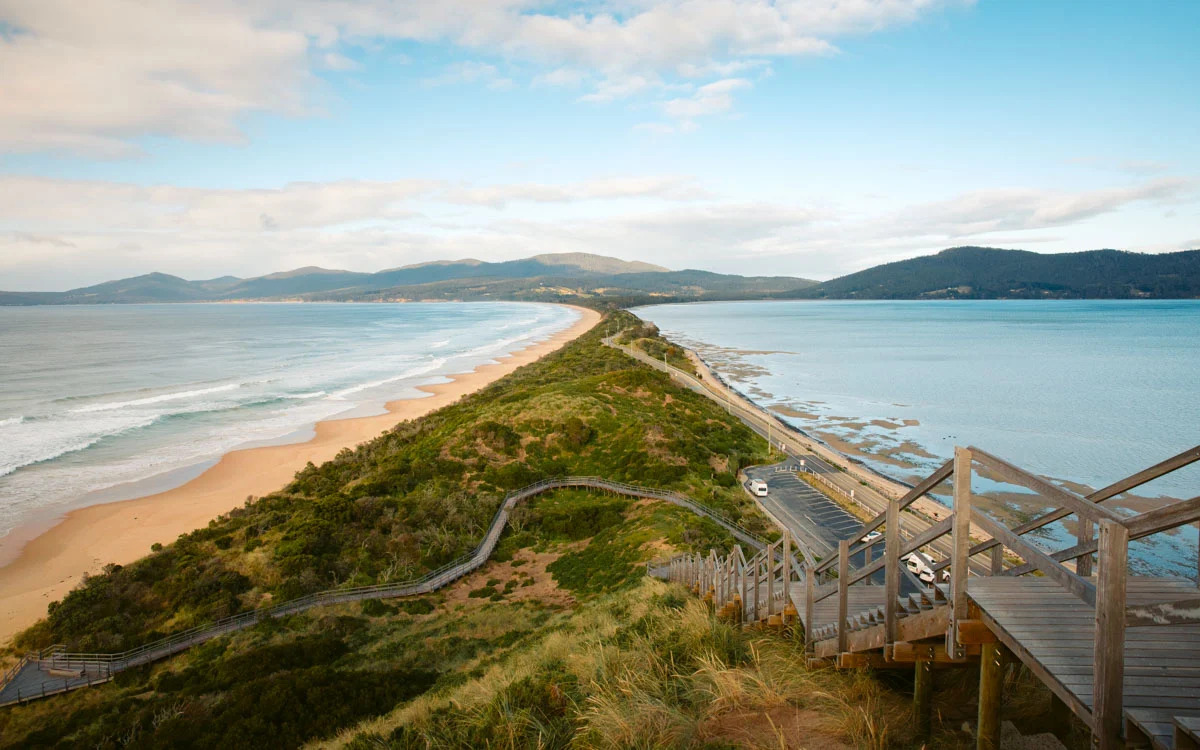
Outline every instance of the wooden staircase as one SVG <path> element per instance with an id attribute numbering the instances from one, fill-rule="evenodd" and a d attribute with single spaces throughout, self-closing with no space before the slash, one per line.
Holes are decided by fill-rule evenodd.
<path id="1" fill-rule="evenodd" d="M 1132 516 L 1113 511 L 1101 503 L 1200 459 L 1199 445 L 1084 497 L 976 448 L 957 448 L 954 457 L 864 526 L 858 541 L 842 540 L 835 558 L 806 561 L 787 535 L 746 559 L 739 545 L 726 555 L 680 555 L 657 566 L 660 577 L 686 585 L 712 602 L 717 613 L 749 626 L 780 627 L 800 623 L 809 664 L 838 667 L 913 668 L 919 721 L 928 721 L 928 696 L 921 677 L 928 664 L 980 663 L 979 748 L 999 748 L 999 713 L 1004 665 L 1018 659 L 1092 731 L 1094 747 L 1200 748 L 1200 588 L 1187 579 L 1129 574 L 1129 542 L 1194 526 L 1200 519 L 1200 496 Z M 982 465 L 990 480 L 1020 486 L 1042 510 L 1012 528 L 996 519 L 971 486 L 975 464 Z M 953 485 L 954 507 L 948 517 L 935 525 L 902 524 L 902 515 L 912 503 L 945 481 Z M 932 572 L 949 580 L 929 585 L 915 580 L 902 561 L 915 552 L 934 562 Z M 1073 516 L 1072 537 L 1048 550 L 1045 545 L 1065 536 L 1028 536 Z M 872 555 L 871 547 L 881 544 L 883 555 Z M 921 530 L 903 535 L 901 526 Z M 850 559 L 865 561 L 852 570 Z"/>

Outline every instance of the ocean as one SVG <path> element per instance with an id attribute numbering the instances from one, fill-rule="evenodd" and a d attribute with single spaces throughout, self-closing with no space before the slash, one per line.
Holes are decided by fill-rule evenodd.
<path id="1" fill-rule="evenodd" d="M 952 456 L 954 445 L 975 445 L 1034 472 L 1096 489 L 1200 443 L 1200 301 L 1140 301 L 802 301 L 710 303 L 652 306 L 633 311 L 656 324 L 667 337 L 697 350 L 728 382 L 801 429 L 854 456 L 883 473 L 912 482 Z M 1190 498 L 1200 493 L 1200 466 L 1194 465 L 1138 489 L 1138 495 Z M 1192 543 L 1186 574 L 1195 575 L 1196 548 Z"/>
<path id="2" fill-rule="evenodd" d="M 194 476 L 232 448 L 308 439 L 313 423 L 330 418 L 379 414 L 388 400 L 423 396 L 415 386 L 437 383 L 561 331 L 578 320 L 578 312 L 554 304 L 487 303 L 335 304 L 191 304 L 0 307 L 0 537 L 25 523 L 44 521 L 79 506 L 144 494 L 140 486 L 158 491 Z"/>

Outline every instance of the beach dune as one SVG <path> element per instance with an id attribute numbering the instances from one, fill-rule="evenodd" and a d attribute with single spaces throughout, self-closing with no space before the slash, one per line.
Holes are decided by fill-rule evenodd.
<path id="1" fill-rule="evenodd" d="M 48 603 L 63 598 L 87 574 L 94 574 L 110 563 L 127 564 L 149 553 L 152 543 L 169 543 L 182 534 L 207 525 L 211 519 L 242 504 L 248 496 L 262 496 L 285 486 L 308 462 L 319 464 L 335 457 L 343 448 L 357 446 L 404 421 L 417 418 L 454 402 L 571 341 L 595 325 L 601 317 L 596 311 L 576 307 L 582 317 L 573 326 L 546 340 L 452 378 L 450 383 L 420 387 L 429 397 L 388 402 L 385 415 L 324 421 L 315 425 L 313 438 L 305 442 L 238 450 L 227 453 L 214 466 L 179 487 L 143 497 L 81 508 L 66 515 L 58 524 L 28 542 L 12 562 L 0 569 L 0 644 L 45 615 Z"/>

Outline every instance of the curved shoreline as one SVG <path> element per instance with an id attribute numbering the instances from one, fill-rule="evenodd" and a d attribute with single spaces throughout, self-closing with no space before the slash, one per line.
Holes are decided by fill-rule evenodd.
<path id="1" fill-rule="evenodd" d="M 154 542 L 168 543 L 242 503 L 247 496 L 262 496 L 285 486 L 308 461 L 319 464 L 335 457 L 340 450 L 363 443 L 404 421 L 414 419 L 446 406 L 555 350 L 592 328 L 602 317 L 595 311 L 570 305 L 582 315 L 575 324 L 545 340 L 497 358 L 497 363 L 482 365 L 467 373 L 449 376 L 452 382 L 418 387 L 429 397 L 391 401 L 385 405 L 386 413 L 373 416 L 327 420 L 313 425 L 314 436 L 308 441 L 235 450 L 224 454 L 216 464 L 179 487 L 137 498 L 90 506 L 69 512 L 60 521 L 25 544 L 12 562 L 0 569 L 0 643 L 5 643 L 16 633 L 44 617 L 48 603 L 63 598 L 86 573 L 96 573 L 109 563 L 125 564 L 146 555 Z"/>

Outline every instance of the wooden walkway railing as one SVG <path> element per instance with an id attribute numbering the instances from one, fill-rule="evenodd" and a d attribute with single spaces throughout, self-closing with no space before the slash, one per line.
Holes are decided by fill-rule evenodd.
<path id="1" fill-rule="evenodd" d="M 683 555 L 652 565 L 653 574 L 684 584 L 713 601 L 719 612 L 743 623 L 784 626 L 793 618 L 801 624 L 810 661 L 842 667 L 915 667 L 918 714 L 927 724 L 929 663 L 981 662 L 978 747 L 998 748 L 1000 686 L 1005 657 L 1019 659 L 1090 728 L 1097 748 L 1117 748 L 1124 742 L 1172 749 L 1176 731 L 1186 747 L 1189 728 L 1200 723 L 1200 591 L 1192 580 L 1129 573 L 1129 542 L 1195 525 L 1200 518 L 1200 496 L 1136 515 L 1119 513 L 1101 503 L 1200 459 L 1198 446 L 1084 497 L 975 447 L 956 448 L 956 455 L 863 527 L 860 539 L 840 543 L 837 556 L 818 563 L 801 559 L 787 537 L 747 559 L 739 546 L 726 555 Z M 1019 498 L 1051 510 L 1010 527 L 992 515 L 988 496 L 972 493 L 974 474 L 1026 490 Z M 954 506 L 947 519 L 906 535 L 900 518 L 914 501 L 947 481 L 952 485 Z M 928 563 L 915 591 L 905 582 L 908 556 L 918 552 Z M 1073 531 L 1057 525 L 1058 535 L 1031 535 L 1067 518 L 1075 521 Z M 868 549 L 883 545 L 883 554 L 873 558 Z M 857 570 L 849 563 L 866 550 Z M 938 548 L 951 551 L 939 560 Z"/>
<path id="2" fill-rule="evenodd" d="M 36 654 L 27 654 L 5 674 L 0 684 L 0 707 L 104 682 L 120 671 L 162 659 L 217 637 L 249 627 L 268 618 L 277 618 L 318 607 L 359 601 L 421 595 L 435 591 L 481 567 L 489 559 L 507 524 L 509 512 L 518 503 L 538 494 L 557 489 L 580 488 L 614 493 L 630 497 L 656 499 L 672 503 L 713 520 L 741 542 L 755 548 L 764 547 L 765 541 L 717 510 L 696 502 L 679 492 L 650 488 L 594 477 L 572 476 L 546 479 L 508 493 L 497 510 L 483 538 L 473 552 L 415 579 L 406 581 L 323 591 L 268 607 L 244 612 L 119 653 L 70 653 L 60 644 Z M 47 676 L 51 670 L 60 673 L 78 672 L 78 676 Z"/>

